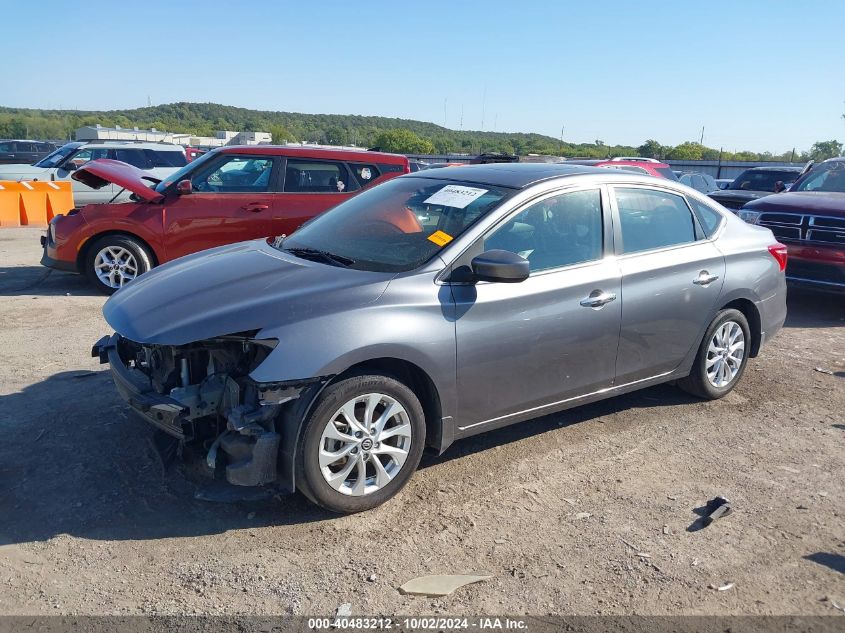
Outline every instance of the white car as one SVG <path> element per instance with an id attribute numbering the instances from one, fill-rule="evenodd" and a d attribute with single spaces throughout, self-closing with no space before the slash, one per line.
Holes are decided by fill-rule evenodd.
<path id="1" fill-rule="evenodd" d="M 72 142 L 66 144 L 33 165 L 21 164 L 0 165 L 0 181 L 6 180 L 17 181 L 25 180 L 56 181 L 67 181 L 72 183 L 75 206 L 83 206 L 87 204 L 115 202 L 128 200 L 131 192 L 121 190 L 112 184 L 99 189 L 94 189 L 79 181 L 71 179 L 71 173 L 90 160 L 107 158 L 126 162 L 147 172 L 153 180 L 163 180 L 187 163 L 184 147 L 174 144 L 123 142 Z"/>

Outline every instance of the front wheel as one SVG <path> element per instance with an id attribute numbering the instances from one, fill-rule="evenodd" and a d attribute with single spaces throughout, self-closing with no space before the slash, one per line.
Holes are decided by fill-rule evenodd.
<path id="1" fill-rule="evenodd" d="M 147 247 L 132 237 L 125 235 L 106 235 L 96 240 L 89 248 L 84 263 L 86 275 L 93 285 L 106 294 L 112 294 L 140 275 L 149 271 L 152 267 L 153 258 Z"/>
<path id="2" fill-rule="evenodd" d="M 417 397 L 406 385 L 389 376 L 374 374 L 349 377 L 327 387 L 306 421 L 297 456 L 297 487 L 313 502 L 329 510 L 340 513 L 354 513 L 374 508 L 396 495 L 412 476 L 420 460 L 425 442 L 425 424 L 423 410 Z"/>
<path id="3" fill-rule="evenodd" d="M 737 309 L 727 309 L 719 312 L 709 326 L 702 341 L 691 371 L 688 376 L 678 381 L 678 385 L 684 390 L 691 394 L 704 399 L 717 399 L 725 396 L 737 385 L 746 367 L 751 340 L 750 331 L 746 317 Z"/>

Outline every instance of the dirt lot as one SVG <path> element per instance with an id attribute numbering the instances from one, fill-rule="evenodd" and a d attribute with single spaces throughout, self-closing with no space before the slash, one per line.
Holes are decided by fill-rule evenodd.
<path id="1" fill-rule="evenodd" d="M 0 580 L 0 614 L 261 613 L 332 614 L 341 603 L 351 603 L 353 614 L 490 613 L 533 614 L 836 614 L 845 596 L 845 299 L 791 292 L 788 325 L 750 366 L 741 385 L 727 399 L 708 403 L 696 401 L 667 385 L 537 420 L 458 443 L 442 457 L 428 456 L 406 490 L 389 505 L 362 515 L 339 518 L 319 511 L 298 496 L 248 503 L 218 504 L 194 500 L 192 486 L 174 469 L 164 471 L 150 444 L 151 430 L 128 416 L 106 372 L 90 355 L 91 344 L 109 330 L 100 313 L 104 300 L 79 277 L 41 269 L 37 229 L 0 230 Z M 403 597 L 396 587 L 419 574 L 482 572 L 494 577 L 442 599 Z M 717 494 L 735 503 L 734 515 L 698 531 L 695 509 Z"/>

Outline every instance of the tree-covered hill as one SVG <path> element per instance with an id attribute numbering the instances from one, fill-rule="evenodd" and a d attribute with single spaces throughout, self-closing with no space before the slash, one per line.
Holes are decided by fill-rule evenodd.
<path id="1" fill-rule="evenodd" d="M 600 158 L 623 155 L 638 155 L 672 159 L 718 158 L 718 151 L 695 143 L 686 143 L 673 147 L 649 140 L 639 147 L 606 144 L 599 140 L 586 144 L 573 144 L 540 134 L 451 130 L 429 122 L 386 117 L 261 111 L 209 103 L 191 103 L 183 102 L 126 110 L 94 111 L 25 109 L 0 107 L 0 138 L 70 139 L 79 126 L 99 124 L 106 126 L 136 127 L 211 136 L 217 130 L 267 131 L 273 135 L 274 142 L 301 141 L 341 145 L 375 146 L 377 141 L 401 144 L 384 150 L 412 153 L 421 148 L 429 151 L 417 153 L 461 153 L 500 152 L 524 155 L 529 153 Z M 723 159 L 756 160 L 789 160 L 790 153 L 778 155 L 741 152 L 735 155 L 724 153 Z M 806 158 L 811 153 L 795 154 L 795 160 Z"/>

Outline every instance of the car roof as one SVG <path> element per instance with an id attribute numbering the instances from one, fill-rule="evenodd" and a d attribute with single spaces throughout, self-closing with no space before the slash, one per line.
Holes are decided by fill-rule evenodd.
<path id="1" fill-rule="evenodd" d="M 144 142 L 124 141 L 126 142 L 117 141 L 95 142 L 83 141 L 77 147 L 86 147 L 112 149 L 122 149 L 133 148 L 148 149 L 162 151 L 184 151 L 184 147 L 180 145 L 166 143 Z"/>
<path id="2" fill-rule="evenodd" d="M 237 145 L 235 146 L 225 146 L 212 151 L 223 153 L 236 153 L 240 154 L 284 156 L 317 159 L 330 159 L 361 162 L 374 162 L 403 165 L 409 160 L 403 155 L 363 150 L 359 151 L 319 148 L 297 147 L 274 145 Z"/>
<path id="3" fill-rule="evenodd" d="M 650 165 L 654 167 L 671 167 L 667 163 L 651 161 L 639 160 L 602 159 L 567 159 L 566 163 L 586 165 L 613 165 L 636 166 L 640 166 L 641 167 Z"/>
<path id="4" fill-rule="evenodd" d="M 755 167 L 748 167 L 745 171 L 792 171 L 799 173 L 803 171 L 803 167 L 783 166 L 757 166 Z"/>
<path id="5" fill-rule="evenodd" d="M 404 176 L 406 178 L 412 177 L 442 180 L 450 180 L 520 189 L 542 181 L 560 177 L 596 174 L 616 178 L 619 174 L 607 169 L 587 166 L 549 163 L 495 163 L 491 164 L 466 165 L 437 169 L 429 169 Z M 649 176 L 639 176 L 639 178 L 648 178 L 648 183 L 654 180 Z M 631 173 L 630 176 L 637 178 L 637 174 Z"/>

